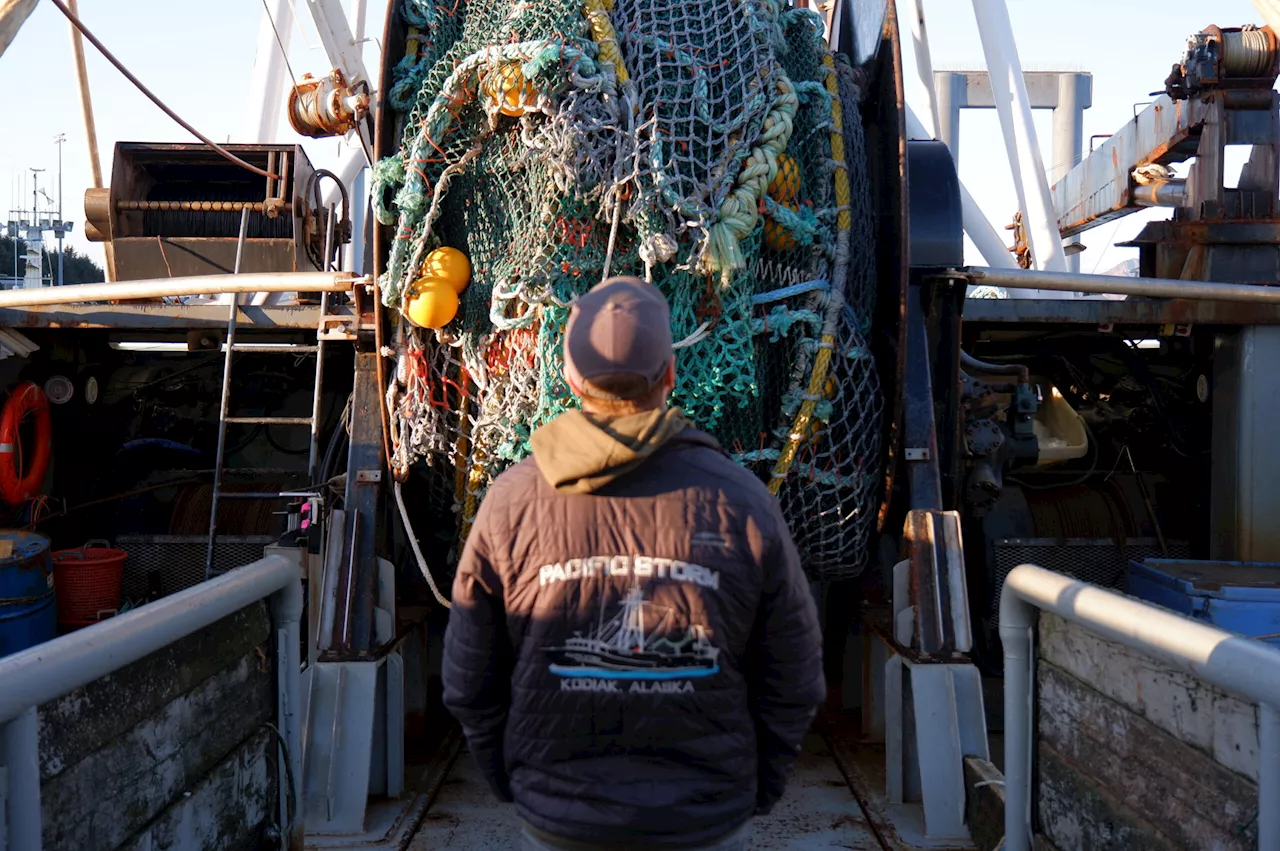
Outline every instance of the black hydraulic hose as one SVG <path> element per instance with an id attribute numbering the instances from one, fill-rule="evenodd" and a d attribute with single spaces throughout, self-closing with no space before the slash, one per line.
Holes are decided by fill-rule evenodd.
<path id="1" fill-rule="evenodd" d="M 1024 383 L 1029 381 L 1029 369 L 1023 364 L 996 364 L 983 361 L 976 358 L 961 350 L 960 354 L 962 364 L 969 369 L 992 375 L 1016 375 Z"/>

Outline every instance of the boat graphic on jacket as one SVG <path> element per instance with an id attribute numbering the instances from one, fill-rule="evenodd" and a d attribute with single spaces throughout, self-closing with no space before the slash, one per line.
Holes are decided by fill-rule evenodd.
<path id="1" fill-rule="evenodd" d="M 622 601 L 620 611 L 610 620 L 601 622 L 597 630 L 585 636 L 579 634 L 567 639 L 562 646 L 547 647 L 551 673 L 564 677 L 595 677 L 605 679 L 645 680 L 663 680 L 710 676 L 718 672 L 718 648 L 712 646 L 702 625 L 692 625 L 681 641 L 671 641 L 665 631 L 673 610 L 644 600 L 642 589 L 633 586 Z"/>

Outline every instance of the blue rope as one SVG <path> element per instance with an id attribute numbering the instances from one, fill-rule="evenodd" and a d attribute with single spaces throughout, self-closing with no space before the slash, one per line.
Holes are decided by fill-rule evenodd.
<path id="1" fill-rule="evenodd" d="M 824 279 L 818 279 L 792 285 L 752 296 L 752 304 L 763 304 L 782 300 L 816 290 L 829 291 L 830 287 L 829 282 Z"/>

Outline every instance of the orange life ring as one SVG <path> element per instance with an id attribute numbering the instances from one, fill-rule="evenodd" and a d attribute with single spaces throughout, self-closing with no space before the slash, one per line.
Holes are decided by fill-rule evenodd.
<path id="1" fill-rule="evenodd" d="M 47 397 L 39 386 L 29 381 L 21 384 L 11 393 L 0 415 L 0 499 L 11 505 L 20 505 L 36 495 L 44 481 L 52 455 L 52 435 L 50 411 Z M 29 463 L 23 464 L 24 473 L 19 479 L 20 424 L 30 414 L 34 414 L 36 431 L 34 452 Z"/>

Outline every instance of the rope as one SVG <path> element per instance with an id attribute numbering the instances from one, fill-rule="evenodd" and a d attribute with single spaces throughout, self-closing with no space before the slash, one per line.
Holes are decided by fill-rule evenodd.
<path id="1" fill-rule="evenodd" d="M 446 609 L 451 608 L 451 602 L 442 595 L 422 553 L 416 536 L 414 532 L 403 500 L 400 481 L 393 481 L 393 487 L 394 493 L 401 520 L 408 540 L 420 570 L 428 584 L 436 600 Z"/>
<path id="2" fill-rule="evenodd" d="M 852 222 L 849 184 L 843 137 L 843 112 L 839 97 L 834 60 L 828 52 L 822 60 L 827 69 L 825 85 L 832 98 L 831 108 L 833 127 L 830 137 L 832 159 L 836 166 L 833 176 L 838 209 L 836 262 L 832 277 L 833 285 L 823 332 L 804 400 L 788 434 L 788 439 L 772 472 L 768 487 L 776 497 L 803 443 L 809 436 L 816 402 L 827 394 L 827 375 L 834 346 L 835 327 L 843 305 L 843 284 L 847 270 L 849 232 Z"/>
<path id="3" fill-rule="evenodd" d="M 587 0 L 585 4 L 585 13 L 590 25 L 593 41 L 599 46 L 599 61 L 612 65 L 619 83 L 625 83 L 631 80 L 618 45 L 617 34 L 609 15 L 614 7 L 614 0 Z"/>
<path id="4" fill-rule="evenodd" d="M 721 274 L 722 285 L 727 287 L 732 273 L 744 267 L 746 263 L 740 242 L 754 231 L 759 221 L 759 204 L 777 173 L 777 156 L 785 151 L 792 134 L 798 100 L 794 87 L 784 73 L 779 70 L 776 84 L 777 95 L 765 120 L 760 142 L 753 147 L 744 161 L 732 191 L 718 209 L 719 221 L 711 227 L 707 250 L 704 259 L 705 272 Z"/>
<path id="5" fill-rule="evenodd" d="M 783 300 L 799 295 L 815 291 L 825 292 L 830 290 L 830 283 L 825 280 L 813 280 L 785 287 L 756 295 L 752 297 L 752 302 L 757 305 Z"/>

